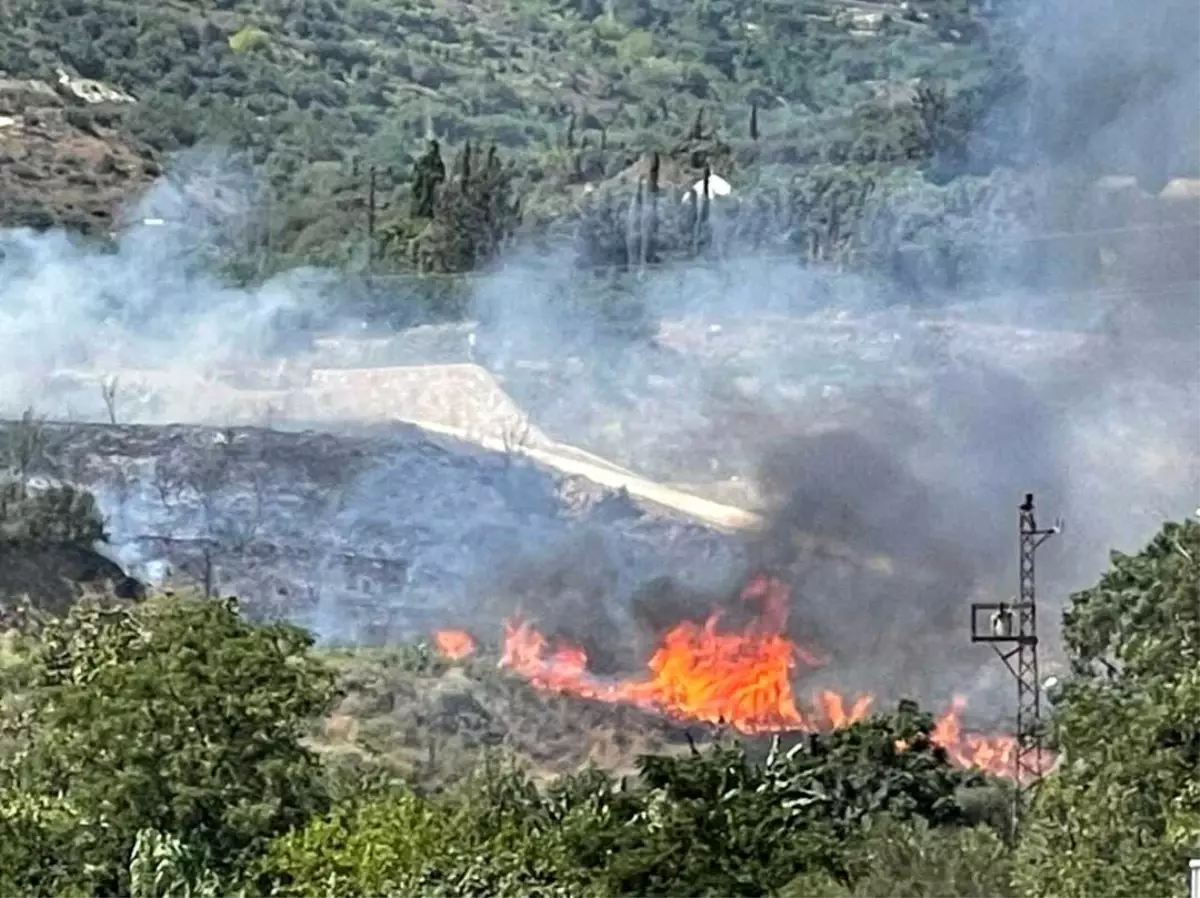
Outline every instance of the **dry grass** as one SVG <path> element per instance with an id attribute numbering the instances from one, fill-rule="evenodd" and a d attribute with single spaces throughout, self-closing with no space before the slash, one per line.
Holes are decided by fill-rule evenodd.
<path id="1" fill-rule="evenodd" d="M 343 697 L 312 739 L 312 745 L 331 761 L 370 766 L 434 789 L 449 784 L 473 769 L 486 752 L 500 750 L 527 768 L 536 778 L 547 779 L 595 765 L 619 774 L 631 771 L 638 756 L 648 753 L 666 753 L 686 749 L 688 731 L 679 725 L 633 708 L 577 700 L 542 692 L 498 669 L 494 658 L 478 657 L 463 663 L 446 663 L 422 647 L 345 651 L 326 655 L 340 674 Z M 704 738 L 703 728 L 694 728 L 693 735 Z"/>

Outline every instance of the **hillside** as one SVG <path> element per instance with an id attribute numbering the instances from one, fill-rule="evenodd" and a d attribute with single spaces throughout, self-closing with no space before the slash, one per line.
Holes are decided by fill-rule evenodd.
<path id="1" fill-rule="evenodd" d="M 577 135 L 605 130 L 615 146 L 667 119 L 689 124 L 702 105 L 721 122 L 745 124 L 752 101 L 765 108 L 799 107 L 793 115 L 844 108 L 880 83 L 934 75 L 957 81 L 983 61 L 957 4 L 933 0 L 903 14 L 899 4 L 759 3 L 752 10 L 733 3 L 694 5 L 674 1 L 602 4 L 589 0 L 528 0 L 515 4 L 467 4 L 412 0 L 397 4 L 373 0 L 347 4 L 318 0 L 284 4 L 261 0 L 208 0 L 198 3 L 147 4 L 136 0 L 108 0 L 83 7 L 75 0 L 15 0 L 4 39 L 2 65 L 14 76 L 38 76 L 55 56 L 85 77 L 109 81 L 142 101 L 132 126 L 162 150 L 188 146 L 201 139 L 231 138 L 284 170 L 297 162 L 340 161 L 348 150 L 381 164 L 406 161 L 429 130 L 448 143 L 494 140 L 504 149 L 544 152 L 563 138 L 571 112 L 578 113 Z M 784 123 L 780 115 L 761 123 L 769 133 Z"/>
<path id="2" fill-rule="evenodd" d="M 348 4 L 317 0 L 285 4 L 258 0 L 146 3 L 141 0 L 108 0 L 84 6 L 76 0 L 15 0 L 5 9 L 9 25 L 0 36 L 0 69 L 12 77 L 54 79 L 58 66 L 126 92 L 138 101 L 120 111 L 124 131 L 162 154 L 215 145 L 247 154 L 273 185 L 266 240 L 273 252 L 337 263 L 348 259 L 347 222 L 359 230 L 365 214 L 366 166 L 379 165 L 379 230 L 412 237 L 405 200 L 410 166 L 433 135 L 447 148 L 494 143 L 516 170 L 527 220 L 562 214 L 586 186 L 613 178 L 650 150 L 676 148 L 694 164 L 696 147 L 683 138 L 702 121 L 706 157 L 727 175 L 738 166 L 740 183 L 785 177 L 812 163 L 859 167 L 903 165 L 924 155 L 914 103 L 922 83 L 965 100 L 951 105 L 943 132 L 970 127 L 970 97 L 998 88 L 1002 74 L 992 63 L 1000 51 L 961 4 L 943 0 L 901 4 L 760 2 L 756 4 L 531 0 L 515 4 L 364 0 Z M 61 186 L 45 177 L 42 190 L 66 204 Z M 824 180 L 845 181 L 838 172 L 826 172 Z M 7 223 L 23 223 L 9 210 Z"/>
<path id="3" fill-rule="evenodd" d="M 548 602 L 547 614 L 572 627 L 590 599 L 612 588 L 611 571 L 630 573 L 633 585 L 683 566 L 683 559 L 710 558 L 693 566 L 692 574 L 739 562 L 739 550 L 726 535 L 682 519 L 649 512 L 625 497 L 582 480 L 560 477 L 556 471 L 405 426 L 374 437 L 340 437 L 325 433 L 230 429 L 45 425 L 47 447 L 35 473 L 87 485 L 96 495 L 107 520 L 113 555 L 149 579 L 206 582 L 218 592 L 244 596 L 246 610 L 259 618 L 282 617 L 304 623 L 325 638 L 366 644 L 410 638 L 470 618 L 483 622 L 513 603 Z M 585 611 L 599 638 L 617 626 L 603 607 Z M 605 554 L 592 559 L 600 568 L 574 570 L 569 559 L 596 555 L 596 539 L 604 541 Z M 29 425 L 0 422 L 0 440 L 16 439 Z"/>
<path id="4" fill-rule="evenodd" d="M 52 85 L 43 80 L 0 78 L 0 194 L 7 223 L 39 228 L 58 226 L 74 231 L 105 234 L 116 227 L 123 207 L 162 172 L 151 149 L 121 129 L 119 107 L 124 99 L 119 93 L 87 90 L 90 86 L 67 78 Z"/>
<path id="5" fill-rule="evenodd" d="M 1095 4 L 1064 0 L 1 0 L 0 5 L 0 895 L 518 898 L 1178 895 L 1200 846 L 1200 541 L 1196 287 L 1200 284 L 1200 6 L 1193 0 Z"/>

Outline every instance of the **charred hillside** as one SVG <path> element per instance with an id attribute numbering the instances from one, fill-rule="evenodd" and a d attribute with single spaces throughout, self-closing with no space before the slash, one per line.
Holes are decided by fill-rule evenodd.
<path id="1" fill-rule="evenodd" d="M 237 428 L 44 424 L 44 450 L 28 465 L 28 476 L 78 484 L 93 492 L 104 518 L 109 556 L 133 576 L 152 585 L 194 584 L 211 593 L 238 596 L 247 612 L 258 619 L 286 619 L 311 628 L 325 641 L 363 645 L 393 644 L 460 627 L 498 649 L 507 621 L 527 621 L 550 639 L 582 647 L 596 676 L 640 675 L 665 632 L 682 621 L 700 622 L 722 608 L 729 626 L 736 625 L 740 589 L 753 574 L 766 570 L 785 579 L 792 594 L 786 634 L 803 645 L 818 645 L 826 660 L 805 673 L 805 691 L 828 687 L 875 694 L 882 702 L 912 694 L 944 705 L 954 693 L 991 689 L 978 679 L 979 661 L 959 632 L 961 603 L 985 584 L 993 564 L 959 544 L 952 553 L 917 535 L 907 542 L 881 540 L 869 527 L 840 528 L 802 513 L 803 492 L 770 518 L 767 531 L 730 533 L 697 524 L 576 477 L 567 477 L 519 456 L 493 452 L 403 425 L 358 435 Z M 809 496 L 808 508 L 837 509 L 828 496 Z M 29 422 L 0 427 L 6 436 Z"/>
<path id="2" fill-rule="evenodd" d="M 92 490 L 105 517 L 112 556 L 131 572 L 150 581 L 180 579 L 208 585 L 213 592 L 239 595 L 256 616 L 285 617 L 312 627 L 323 637 L 360 642 L 401 639 L 464 619 L 480 606 L 481 586 L 495 583 L 498 570 L 574 551 L 583 541 L 629 582 L 667 572 L 703 578 L 737 565 L 738 549 L 729 536 L 640 508 L 626 497 L 558 477 L 534 465 L 404 427 L 376 437 L 183 426 L 160 426 L 45 425 L 46 448 L 27 473 L 70 481 Z M 608 597 L 615 609 L 629 584 L 620 581 Z"/>

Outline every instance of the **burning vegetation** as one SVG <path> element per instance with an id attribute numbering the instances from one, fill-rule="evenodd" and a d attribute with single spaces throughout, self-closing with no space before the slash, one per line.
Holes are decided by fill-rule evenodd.
<path id="1" fill-rule="evenodd" d="M 599 676 L 590 669 L 587 650 L 571 642 L 549 638 L 528 621 L 514 618 L 505 623 L 499 664 L 541 690 L 609 704 L 629 705 L 676 720 L 728 726 L 746 735 L 801 732 L 816 733 L 831 732 L 866 720 L 873 707 L 872 695 L 847 696 L 832 690 L 818 690 L 806 704 L 796 698 L 794 683 L 826 665 L 830 660 L 818 647 L 800 644 L 786 633 L 790 594 L 788 586 L 779 579 L 758 574 L 747 582 L 738 599 L 751 613 L 745 625 L 729 626 L 727 613 L 716 609 L 702 622 L 682 621 L 666 629 L 648 661 L 646 674 L 637 678 Z M 931 738 L 956 764 L 998 776 L 1012 777 L 1015 740 L 1009 736 L 965 732 L 961 719 L 966 703 L 960 697 L 938 719 Z M 475 638 L 461 630 L 445 630 L 435 634 L 435 645 L 444 657 L 461 661 L 479 650 Z"/>
<path id="2" fill-rule="evenodd" d="M 440 654 L 450 660 L 461 660 L 473 654 L 477 647 L 475 640 L 466 631 L 456 630 L 445 630 L 438 632 L 435 636 L 435 644 Z"/>

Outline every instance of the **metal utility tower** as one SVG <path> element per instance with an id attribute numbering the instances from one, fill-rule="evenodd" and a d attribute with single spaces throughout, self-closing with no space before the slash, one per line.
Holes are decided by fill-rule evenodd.
<path id="1" fill-rule="evenodd" d="M 1012 818 L 1015 833 L 1028 791 L 1035 786 L 1043 774 L 1043 761 L 1041 715 L 1041 682 L 1039 677 L 1035 562 L 1036 550 L 1051 536 L 1062 531 L 1061 519 L 1051 529 L 1039 529 L 1036 522 L 1033 493 L 1027 493 L 1019 511 L 1020 556 L 1019 561 L 1019 598 L 1014 603 L 973 603 L 971 607 L 971 642 L 990 643 L 1013 675 L 1017 684 L 1016 743 L 1013 760 L 1014 786 Z"/>

